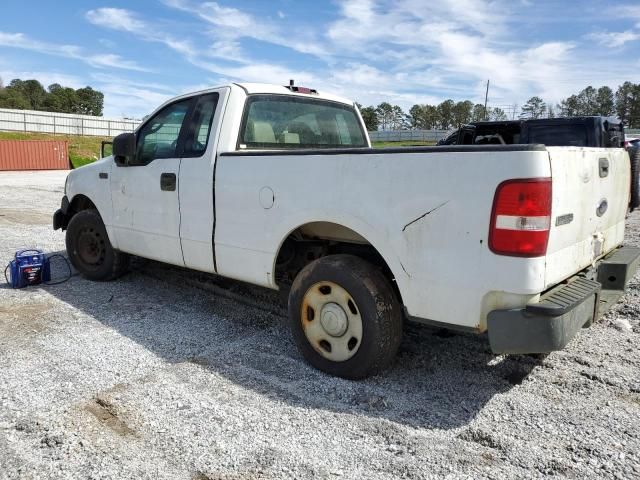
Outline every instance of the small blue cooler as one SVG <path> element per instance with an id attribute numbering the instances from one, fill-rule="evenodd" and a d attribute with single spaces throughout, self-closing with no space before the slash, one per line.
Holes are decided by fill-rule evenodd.
<path id="1" fill-rule="evenodd" d="M 50 266 L 49 261 L 42 251 L 34 249 L 16 251 L 15 259 L 11 261 L 9 266 L 10 274 L 10 282 L 13 288 L 21 288 L 50 281 Z"/>

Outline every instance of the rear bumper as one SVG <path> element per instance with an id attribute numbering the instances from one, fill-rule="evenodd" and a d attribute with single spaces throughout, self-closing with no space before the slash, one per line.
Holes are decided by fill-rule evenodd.
<path id="1" fill-rule="evenodd" d="M 62 200 L 61 204 L 61 208 L 57 210 L 53 215 L 53 229 L 56 230 L 61 229 L 64 231 L 67 227 L 68 223 L 70 219 L 69 212 L 69 202 L 67 196 L 65 195 Z"/>
<path id="2" fill-rule="evenodd" d="M 588 326 L 620 298 L 636 271 L 640 262 L 640 248 L 630 247 L 623 247 L 616 250 L 597 263 L 595 268 L 577 275 L 542 295 L 538 303 L 528 305 L 524 308 L 491 311 L 486 319 L 490 344 L 495 353 L 521 354 L 526 353 L 546 353 L 564 348 L 582 327 Z"/>

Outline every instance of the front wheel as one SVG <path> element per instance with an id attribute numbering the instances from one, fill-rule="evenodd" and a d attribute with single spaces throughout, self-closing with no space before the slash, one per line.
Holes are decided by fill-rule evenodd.
<path id="1" fill-rule="evenodd" d="M 375 266 L 357 257 L 349 255 L 331 255 L 317 260 L 306 266 L 294 280 L 289 297 L 289 310 L 290 324 L 294 339 L 304 358 L 313 366 L 329 374 L 351 379 L 360 379 L 379 372 L 390 364 L 398 349 L 402 333 L 402 318 L 400 305 L 391 284 Z"/>
<path id="2" fill-rule="evenodd" d="M 99 281 L 115 279 L 126 271 L 129 261 L 129 255 L 115 250 L 110 243 L 105 227 L 98 212 L 92 209 L 80 211 L 73 216 L 69 222 L 66 233 L 66 245 L 68 257 L 76 270 L 85 278 Z"/>

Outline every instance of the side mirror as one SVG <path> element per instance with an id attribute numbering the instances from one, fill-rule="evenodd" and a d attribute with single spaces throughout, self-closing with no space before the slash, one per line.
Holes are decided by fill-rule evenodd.
<path id="1" fill-rule="evenodd" d="M 116 164 L 120 166 L 126 165 L 131 160 L 135 157 L 136 151 L 136 139 L 134 133 L 123 133 L 113 138 L 112 153 Z"/>

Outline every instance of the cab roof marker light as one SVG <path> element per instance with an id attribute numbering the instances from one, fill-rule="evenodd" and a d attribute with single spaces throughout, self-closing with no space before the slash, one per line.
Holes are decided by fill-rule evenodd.
<path id="1" fill-rule="evenodd" d="M 294 84 L 294 80 L 292 79 L 289 81 L 289 85 L 284 86 L 286 88 L 293 92 L 307 94 L 318 94 L 317 90 L 306 87 L 295 86 Z"/>

